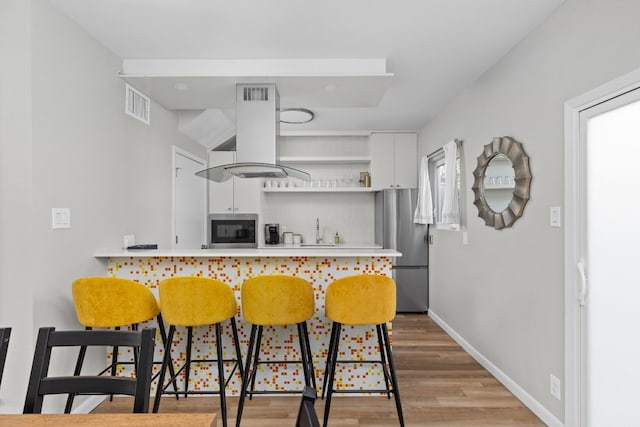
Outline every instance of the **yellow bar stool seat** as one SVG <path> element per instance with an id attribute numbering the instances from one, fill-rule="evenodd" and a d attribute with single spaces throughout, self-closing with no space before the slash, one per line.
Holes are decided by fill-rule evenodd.
<path id="1" fill-rule="evenodd" d="M 394 319 L 396 308 L 396 284 L 390 277 L 378 275 L 356 275 L 337 279 L 327 287 L 325 301 L 325 314 L 332 322 L 331 335 L 324 377 L 322 395 L 326 397 L 323 426 L 327 427 L 330 410 L 332 394 L 337 393 L 368 393 L 385 392 L 389 398 L 393 393 L 400 424 L 404 426 L 403 414 L 388 332 L 387 323 Z M 341 330 L 343 325 L 375 326 L 377 334 L 380 356 L 380 360 L 362 360 L 354 363 L 381 364 L 385 388 L 372 390 L 334 388 L 334 382 L 337 363 L 353 363 L 355 361 L 338 360 Z"/>
<path id="2" fill-rule="evenodd" d="M 88 330 L 96 328 L 115 328 L 130 327 L 134 330 L 138 329 L 137 324 L 156 318 L 161 335 L 163 345 L 166 341 L 166 335 L 159 306 L 152 292 L 145 286 L 139 283 L 128 279 L 109 277 L 83 277 L 72 281 L 72 297 L 78 321 Z M 99 375 L 103 374 L 108 371 L 115 377 L 118 365 L 137 364 L 137 353 L 134 348 L 134 362 L 126 362 L 118 361 L 118 347 L 114 347 L 111 362 Z M 75 377 L 80 375 L 86 351 L 86 346 L 81 346 L 74 373 Z M 65 408 L 65 413 L 70 413 L 75 395 L 69 395 Z"/>
<path id="3" fill-rule="evenodd" d="M 219 280 L 210 278 L 198 277 L 175 277 L 163 280 L 159 284 L 160 305 L 163 316 L 169 327 L 164 359 L 154 403 L 153 412 L 158 412 L 162 394 L 182 394 L 186 397 L 190 394 L 216 394 L 220 395 L 221 415 L 223 426 L 227 427 L 227 414 L 225 388 L 237 368 L 241 379 L 244 376 L 235 317 L 237 313 L 237 304 L 234 293 L 230 286 Z M 204 390 L 190 391 L 188 386 L 191 363 L 217 363 L 219 390 L 208 391 Z M 216 359 L 202 359 L 196 360 L 191 358 L 191 351 L 193 340 L 193 327 L 214 325 L 216 340 Z M 164 380 L 168 366 L 172 366 L 171 355 L 172 342 L 176 327 L 187 327 L 186 354 L 185 362 L 175 373 L 171 372 L 171 377 L 166 385 Z M 223 352 L 221 323 L 229 320 L 232 328 L 232 339 L 235 350 L 235 358 L 224 358 Z M 168 385 L 174 382 L 176 378 L 183 370 L 185 374 L 184 391 L 167 391 Z M 233 364 L 229 375 L 225 377 L 225 364 Z"/>
<path id="4" fill-rule="evenodd" d="M 243 384 L 240 396 L 236 423 L 238 427 L 240 423 L 245 399 L 248 393 L 251 399 L 253 394 L 303 393 L 303 390 L 255 390 L 256 375 L 260 364 L 282 364 L 291 363 L 302 364 L 305 386 L 316 387 L 315 375 L 306 322 L 315 314 L 315 299 L 312 285 L 307 281 L 301 278 L 284 275 L 264 275 L 251 278 L 244 281 L 241 291 L 242 314 L 245 320 L 252 324 L 249 341 L 248 352 L 246 358 Z M 301 360 L 260 360 L 260 349 L 264 326 L 281 326 L 294 324 L 297 326 L 299 341 Z"/>

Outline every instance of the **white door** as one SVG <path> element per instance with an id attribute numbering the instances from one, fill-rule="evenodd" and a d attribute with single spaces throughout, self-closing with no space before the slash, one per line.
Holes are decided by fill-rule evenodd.
<path id="1" fill-rule="evenodd" d="M 578 296 L 579 312 L 579 376 L 580 426 L 625 426 L 640 425 L 640 416 L 638 412 L 640 373 L 638 358 L 640 351 L 639 329 L 640 325 L 640 270 L 636 267 L 640 261 L 638 246 L 640 239 L 640 190 L 640 93 L 639 88 L 582 111 L 580 115 L 578 206 L 577 268 L 583 277 L 581 292 Z"/>
<path id="2" fill-rule="evenodd" d="M 173 247 L 177 249 L 199 249 L 206 241 L 206 179 L 196 176 L 195 172 L 205 169 L 205 161 L 192 156 L 190 154 L 181 152 L 176 149 L 174 153 L 174 228 Z"/>

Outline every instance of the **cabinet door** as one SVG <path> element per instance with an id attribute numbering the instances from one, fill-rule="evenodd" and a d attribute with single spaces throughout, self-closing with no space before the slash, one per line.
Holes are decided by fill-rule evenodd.
<path id="1" fill-rule="evenodd" d="M 417 167 L 418 163 L 417 156 L 417 135 L 414 133 L 400 133 L 395 135 L 394 140 L 394 173 L 395 171 L 394 182 L 396 188 L 417 188 Z"/>
<path id="2" fill-rule="evenodd" d="M 260 206 L 261 186 L 262 180 L 255 178 L 234 178 L 234 190 L 233 194 L 234 204 L 234 213 L 260 213 Z"/>
<path id="3" fill-rule="evenodd" d="M 230 180 L 220 183 L 212 181 L 208 181 L 209 193 L 209 213 L 233 213 L 233 194 L 234 190 L 233 185 L 233 179 Z M 209 167 L 225 164 L 232 163 L 234 162 L 234 152 L 228 151 L 211 151 L 209 154 Z"/>
<path id="4" fill-rule="evenodd" d="M 394 187 L 394 149 L 393 134 L 385 133 L 372 133 L 369 140 L 370 144 L 371 161 L 370 165 L 372 188 L 375 190 L 380 190 L 386 188 Z"/>

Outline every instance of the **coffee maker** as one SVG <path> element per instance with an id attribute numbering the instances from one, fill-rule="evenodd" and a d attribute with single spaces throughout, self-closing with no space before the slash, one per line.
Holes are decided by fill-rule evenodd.
<path id="1" fill-rule="evenodd" d="M 280 243 L 280 228 L 279 224 L 265 224 L 265 244 L 270 245 L 276 245 Z"/>

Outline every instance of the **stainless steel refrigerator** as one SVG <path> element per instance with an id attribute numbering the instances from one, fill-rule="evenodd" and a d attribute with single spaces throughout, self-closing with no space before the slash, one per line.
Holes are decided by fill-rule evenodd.
<path id="1" fill-rule="evenodd" d="M 397 312 L 425 312 L 428 308 L 428 225 L 414 224 L 413 219 L 417 198 L 417 189 L 386 189 L 375 193 L 375 240 L 385 248 L 394 249 L 402 253 L 401 257 L 395 258 L 392 271 L 397 290 Z"/>

